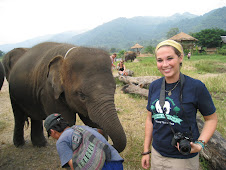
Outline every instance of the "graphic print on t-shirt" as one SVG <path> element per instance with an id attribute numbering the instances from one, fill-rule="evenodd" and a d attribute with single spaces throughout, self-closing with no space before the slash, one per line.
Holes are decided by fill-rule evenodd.
<path id="1" fill-rule="evenodd" d="M 173 99 L 166 97 L 166 100 L 164 104 L 163 108 L 165 111 L 166 116 L 169 121 L 171 121 L 171 125 L 175 125 L 173 124 L 176 123 L 180 125 L 183 120 L 178 117 L 178 113 L 180 112 L 180 108 L 174 103 Z M 157 123 L 167 124 L 168 123 L 166 119 L 162 109 L 160 105 L 159 99 L 156 99 L 151 105 L 152 117 L 156 122 Z"/>

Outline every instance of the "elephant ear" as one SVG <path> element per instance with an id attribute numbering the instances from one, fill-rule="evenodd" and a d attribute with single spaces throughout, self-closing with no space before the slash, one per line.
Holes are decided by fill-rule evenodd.
<path id="1" fill-rule="evenodd" d="M 48 83 L 50 83 L 54 91 L 54 98 L 57 99 L 58 99 L 60 95 L 63 91 L 63 87 L 62 83 L 63 85 L 62 78 L 61 69 L 63 61 L 63 57 L 61 56 L 55 56 L 49 63 L 48 65 L 47 78 Z"/>

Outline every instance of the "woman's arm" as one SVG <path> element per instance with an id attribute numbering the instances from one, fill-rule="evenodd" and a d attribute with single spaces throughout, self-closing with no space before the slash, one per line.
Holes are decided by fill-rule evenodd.
<path id="1" fill-rule="evenodd" d="M 217 125 L 217 115 L 218 114 L 214 113 L 208 116 L 203 116 L 205 120 L 204 126 L 202 131 L 198 140 L 202 140 L 205 141 L 206 144 L 210 139 L 214 133 L 216 129 Z"/>
<path id="2" fill-rule="evenodd" d="M 153 126 L 152 121 L 152 113 L 149 111 L 148 110 L 145 126 L 145 133 L 144 148 L 144 152 L 148 152 L 150 149 L 150 147 L 152 139 Z M 150 166 L 150 156 L 148 153 L 147 155 L 143 155 L 142 158 L 141 163 L 143 168 L 148 169 Z"/>
<path id="3" fill-rule="evenodd" d="M 206 142 L 204 143 L 206 144 L 210 139 L 214 133 L 216 129 L 217 125 L 217 115 L 218 114 L 214 113 L 208 116 L 203 116 L 205 121 L 204 126 L 200 135 L 198 139 L 199 140 Z M 192 148 L 191 153 L 193 153 L 201 151 L 202 148 L 201 145 L 197 144 L 191 143 Z"/>

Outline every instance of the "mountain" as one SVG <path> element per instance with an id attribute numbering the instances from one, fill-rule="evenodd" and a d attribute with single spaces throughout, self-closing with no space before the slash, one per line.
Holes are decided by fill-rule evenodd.
<path id="1" fill-rule="evenodd" d="M 155 46 L 159 41 L 166 39 L 166 35 L 168 31 L 172 28 L 179 28 L 180 31 L 188 34 L 198 32 L 204 29 L 218 28 L 226 30 L 226 7 L 222 7 L 211 11 L 201 16 L 194 15 L 186 12 L 182 14 L 175 14 L 169 17 L 163 17 L 141 16 L 130 18 L 118 18 L 107 23 L 101 25 L 93 29 L 83 33 L 79 32 L 65 32 L 58 34 L 39 37 L 16 44 L 0 45 L 0 50 L 6 52 L 16 47 L 30 47 L 38 43 L 45 41 L 65 42 L 81 46 L 88 46 L 111 49 L 112 48 L 124 49 L 128 49 L 136 43 L 138 43 L 144 46 L 151 45 Z"/>
<path id="2" fill-rule="evenodd" d="M 153 39 L 158 39 L 162 37 L 162 30 L 159 34 L 160 27 L 158 26 L 164 24 L 169 26 L 180 21 L 184 19 L 189 19 L 197 17 L 197 16 L 187 13 L 182 14 L 176 14 L 170 17 L 134 17 L 130 19 L 124 18 L 118 18 L 102 25 L 98 27 L 83 34 L 77 35 L 73 37 L 69 40 L 70 43 L 80 45 L 100 47 L 108 47 L 127 48 L 134 44 L 137 41 L 147 41 Z M 163 31 L 167 31 L 170 29 L 168 28 Z"/>
<path id="3" fill-rule="evenodd" d="M 29 48 L 39 43 L 47 41 L 58 42 L 67 42 L 67 40 L 76 35 L 81 33 L 83 31 L 66 31 L 68 32 L 63 32 L 63 33 L 47 35 L 38 37 L 21 42 L 13 44 L 10 44 L 0 45 L 0 50 L 4 52 L 7 52 L 13 49 L 14 48 L 20 47 L 24 47 Z"/>
<path id="4" fill-rule="evenodd" d="M 226 30 L 226 6 L 209 12 L 202 16 L 196 16 L 188 13 L 180 14 L 176 14 L 170 17 L 136 17 L 128 19 L 126 18 L 120 18 L 113 20 L 83 34 L 77 35 L 71 38 L 70 43 L 80 45 L 87 46 L 102 47 L 111 48 L 111 47 L 124 49 L 128 49 L 136 43 L 138 43 L 144 46 L 149 45 L 156 45 L 160 41 L 166 39 L 166 35 L 168 31 L 172 28 L 179 28 L 180 31 L 188 34 L 192 32 L 198 32 L 204 29 L 211 28 L 218 28 Z"/>

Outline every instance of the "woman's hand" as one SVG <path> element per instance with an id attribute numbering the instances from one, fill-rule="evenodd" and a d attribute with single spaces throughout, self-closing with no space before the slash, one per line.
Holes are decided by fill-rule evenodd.
<path id="1" fill-rule="evenodd" d="M 148 153 L 147 155 L 143 155 L 142 158 L 141 162 L 142 166 L 144 169 L 148 169 L 150 166 L 150 156 Z"/>
<path id="2" fill-rule="evenodd" d="M 197 143 L 190 142 L 191 148 L 191 152 L 189 153 L 196 153 L 201 151 L 202 150 L 202 146 L 199 144 L 195 144 Z M 179 151 L 180 151 L 179 147 L 179 143 L 177 143 L 177 146 L 175 146 L 178 150 Z"/>
<path id="3" fill-rule="evenodd" d="M 202 146 L 201 145 L 196 143 L 190 142 L 191 148 L 191 152 L 189 153 L 196 153 L 201 151 L 202 150 Z"/>

